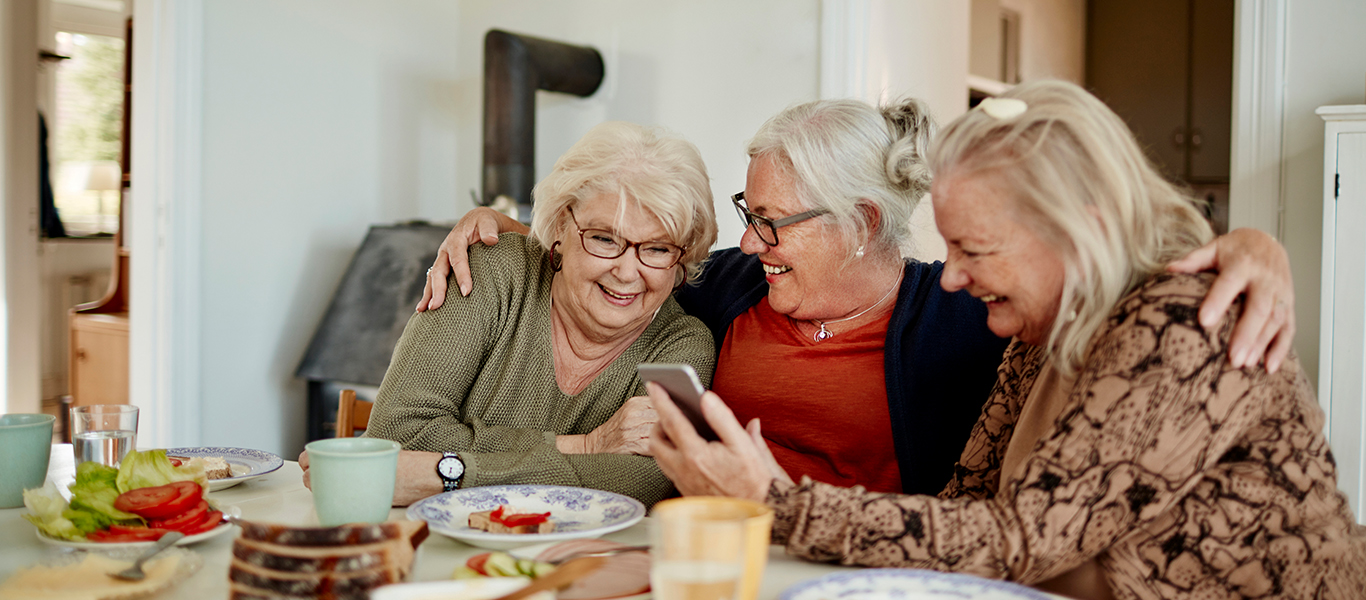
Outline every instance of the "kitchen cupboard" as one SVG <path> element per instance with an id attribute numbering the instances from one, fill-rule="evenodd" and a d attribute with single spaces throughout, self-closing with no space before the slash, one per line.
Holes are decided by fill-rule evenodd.
<path id="1" fill-rule="evenodd" d="M 1366 401 L 1366 234 L 1366 130 L 1366 105 L 1322 106 L 1316 111 L 1325 121 L 1324 156 L 1323 241 L 1318 399 L 1327 416 L 1327 434 L 1338 466 L 1339 486 L 1346 494 L 1359 521 L 1363 521 L 1363 500 L 1366 496 L 1366 413 L 1362 406 Z"/>
<path id="2" fill-rule="evenodd" d="M 1226 185 L 1229 181 L 1235 0 L 1089 0 L 1087 10 L 1088 25 L 1086 59 L 1086 86 L 1125 120 L 1153 161 L 1171 178 L 1200 187 L 1207 185 Z"/>

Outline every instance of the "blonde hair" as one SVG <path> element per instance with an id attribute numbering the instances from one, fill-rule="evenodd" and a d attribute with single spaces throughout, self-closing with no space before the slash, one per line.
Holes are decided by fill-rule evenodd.
<path id="1" fill-rule="evenodd" d="M 896 249 L 903 257 L 911 253 L 910 217 L 930 186 L 930 173 L 924 156 L 935 125 L 925 104 L 917 99 L 906 99 L 878 108 L 857 100 L 839 99 L 810 102 L 789 107 L 763 124 L 746 149 L 751 160 L 761 156 L 773 157 L 776 164 L 795 180 L 799 203 L 807 209 L 825 208 L 844 239 L 851 242 L 845 252 L 851 260 L 857 244 L 852 241 L 865 237 L 872 226 L 858 206 L 864 202 L 876 207 L 881 218 L 871 242 Z"/>
<path id="2" fill-rule="evenodd" d="M 930 164 L 937 177 L 991 176 L 1001 190 L 1011 190 L 1022 218 L 1027 219 L 1041 237 L 1060 251 L 1065 267 L 1065 281 L 1060 304 L 1047 344 L 1059 367 L 1070 374 L 1083 364 L 1090 342 L 1120 299 L 1167 264 L 1212 239 L 1212 231 L 1191 197 L 1164 179 L 1147 159 L 1123 121 L 1104 104 L 1078 86 L 1060 81 L 1036 81 L 1017 86 L 1002 96 L 1023 101 L 1027 107 L 1021 114 L 997 118 L 978 107 L 949 124 L 931 152 Z"/>
<path id="3" fill-rule="evenodd" d="M 533 188 L 534 210 L 530 235 L 549 251 L 554 241 L 571 226 L 568 210 L 584 200 L 602 194 L 616 195 L 619 199 L 618 215 L 623 214 L 628 202 L 633 202 L 659 221 L 673 243 L 686 248 L 680 263 L 683 267 L 683 280 L 692 281 L 700 274 L 701 266 L 717 236 L 713 199 L 706 167 L 697 148 L 691 143 L 662 129 L 615 121 L 596 125 L 557 160 L 551 173 Z"/>

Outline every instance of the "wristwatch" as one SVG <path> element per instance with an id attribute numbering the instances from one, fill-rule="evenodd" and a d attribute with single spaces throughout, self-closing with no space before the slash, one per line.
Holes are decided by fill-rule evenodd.
<path id="1" fill-rule="evenodd" d="M 456 452 L 445 452 L 442 458 L 437 462 L 436 469 L 437 473 L 442 480 L 444 491 L 448 492 L 458 489 L 465 470 L 465 465 Z"/>

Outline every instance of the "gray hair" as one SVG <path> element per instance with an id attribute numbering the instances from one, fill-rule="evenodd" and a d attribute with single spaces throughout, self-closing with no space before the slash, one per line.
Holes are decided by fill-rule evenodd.
<path id="1" fill-rule="evenodd" d="M 799 203 L 807 209 L 825 208 L 845 239 L 851 242 L 845 251 L 852 260 L 856 240 L 867 236 L 870 229 L 876 229 L 871 242 L 893 248 L 905 257 L 911 252 L 910 225 L 912 213 L 930 187 L 930 173 L 924 157 L 934 125 L 927 106 L 917 99 L 906 99 L 878 109 L 857 99 L 819 100 L 792 106 L 765 122 L 746 149 L 751 159 L 768 155 L 795 180 Z M 877 208 L 881 221 L 873 225 L 859 207 L 865 202 Z"/>
<path id="2" fill-rule="evenodd" d="M 1134 288 L 1169 263 L 1212 239 L 1212 231 L 1191 197 L 1163 178 L 1149 161 L 1122 120 L 1104 104 L 1077 85 L 1059 81 L 1036 81 L 1017 86 L 1002 96 L 1023 101 L 1027 107 L 1021 114 L 997 119 L 978 106 L 948 125 L 931 153 L 930 163 L 937 177 L 982 175 L 994 178 L 1002 190 L 1011 190 L 1021 215 L 1043 239 L 1060 251 L 1065 267 L 1065 282 L 1059 309 L 1047 345 L 1063 372 L 1073 372 L 1083 364 L 1090 343 L 1118 302 Z"/>
<path id="3" fill-rule="evenodd" d="M 530 235 L 548 250 L 556 238 L 569 229 L 571 221 L 567 211 L 579 202 L 601 194 L 615 195 L 619 198 L 618 215 L 632 201 L 659 221 L 673 243 L 686 248 L 680 263 L 684 268 L 683 278 L 691 282 L 700 274 L 701 266 L 717 236 L 717 230 L 710 181 L 701 155 L 695 145 L 662 129 L 615 121 L 601 123 L 590 130 L 557 160 L 551 173 L 533 188 L 535 206 Z"/>

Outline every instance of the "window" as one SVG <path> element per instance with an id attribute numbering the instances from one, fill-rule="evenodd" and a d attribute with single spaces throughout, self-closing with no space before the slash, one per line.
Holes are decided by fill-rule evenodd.
<path id="1" fill-rule="evenodd" d="M 114 37 L 61 31 L 55 35 L 56 53 L 71 57 L 57 65 L 55 75 L 54 114 L 50 116 L 49 144 L 53 165 L 53 185 L 56 206 L 68 236 L 106 236 L 118 231 L 123 176 L 119 165 L 121 147 L 123 100 L 124 39 Z"/>

